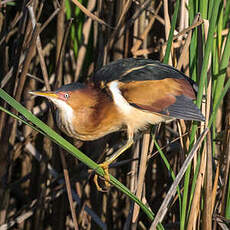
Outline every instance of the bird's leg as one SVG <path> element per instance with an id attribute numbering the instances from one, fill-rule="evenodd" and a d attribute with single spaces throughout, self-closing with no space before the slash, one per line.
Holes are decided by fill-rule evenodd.
<path id="1" fill-rule="evenodd" d="M 125 145 L 123 146 L 117 151 L 110 156 L 107 160 L 100 164 L 98 165 L 103 168 L 104 172 L 105 183 L 105 187 L 107 188 L 111 185 L 109 183 L 110 179 L 109 174 L 109 165 L 115 160 L 125 151 L 132 145 L 134 141 L 133 142 L 133 137 L 130 137 Z M 99 186 L 98 181 L 98 176 L 97 173 L 94 177 L 94 182 L 96 186 L 98 191 L 105 191 Z"/>

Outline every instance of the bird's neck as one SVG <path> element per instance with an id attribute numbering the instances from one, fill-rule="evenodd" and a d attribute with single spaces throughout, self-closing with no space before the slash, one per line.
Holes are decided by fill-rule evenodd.
<path id="1" fill-rule="evenodd" d="M 119 118 L 120 114 L 112 100 L 109 96 L 105 94 L 95 90 L 96 91 L 92 94 L 94 97 L 91 104 L 89 103 L 85 104 L 82 102 L 81 108 L 77 109 L 74 113 L 75 113 L 76 119 L 73 120 L 74 124 L 75 130 L 78 135 L 78 138 L 82 140 L 93 140 L 104 136 L 112 132 L 117 131 L 121 128 L 122 124 Z"/>

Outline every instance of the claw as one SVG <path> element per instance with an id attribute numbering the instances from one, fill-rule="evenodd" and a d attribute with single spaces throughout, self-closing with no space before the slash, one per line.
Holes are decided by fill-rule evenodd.
<path id="1" fill-rule="evenodd" d="M 98 165 L 104 170 L 105 188 L 107 189 L 103 189 L 99 184 L 98 181 L 98 177 L 97 173 L 94 177 L 94 182 L 98 191 L 105 192 L 107 192 L 109 187 L 110 187 L 110 182 L 109 184 L 110 179 L 109 174 L 109 163 L 105 162 L 104 162 L 101 164 Z"/>
<path id="2" fill-rule="evenodd" d="M 133 144 L 133 135 L 129 135 L 129 137 L 128 141 L 124 146 L 114 153 L 113 153 L 111 157 L 101 164 L 99 164 L 101 168 L 102 167 L 104 171 L 105 186 L 106 190 L 102 189 L 100 185 L 99 187 L 98 180 L 98 175 L 95 175 L 94 178 L 94 182 L 98 191 L 106 192 L 110 186 L 109 167 L 110 164 L 126 150 Z"/>

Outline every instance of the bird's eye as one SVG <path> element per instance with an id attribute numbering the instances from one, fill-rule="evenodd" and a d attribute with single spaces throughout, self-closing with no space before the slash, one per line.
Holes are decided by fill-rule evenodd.
<path id="1" fill-rule="evenodd" d="M 68 99 L 69 98 L 69 94 L 67 93 L 64 94 L 65 99 Z"/>

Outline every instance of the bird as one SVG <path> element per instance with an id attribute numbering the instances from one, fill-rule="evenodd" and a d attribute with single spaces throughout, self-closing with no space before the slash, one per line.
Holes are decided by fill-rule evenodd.
<path id="1" fill-rule="evenodd" d="M 121 131 L 125 131 L 127 135 L 127 142 L 121 148 L 116 151 L 106 160 L 99 165 L 104 169 L 105 187 L 108 188 L 110 179 L 109 174 L 109 165 L 113 162 L 134 143 L 134 134 L 138 132 L 146 129 L 151 125 L 155 125 L 164 122 L 169 122 L 176 119 L 193 120 L 201 122 L 205 120 L 204 116 L 194 103 L 198 91 L 198 87 L 195 82 L 180 71 L 173 67 L 155 60 L 140 58 L 127 58 L 114 61 L 104 66 L 95 73 L 88 83 L 75 82 L 70 84 L 64 85 L 58 89 L 53 91 L 32 91 L 31 94 L 47 98 L 54 104 L 56 108 L 55 117 L 58 128 L 69 136 L 82 141 L 93 141 L 114 132 Z M 98 178 L 97 173 L 94 178 L 94 181 L 98 190 L 103 191 L 97 182 Z"/>

